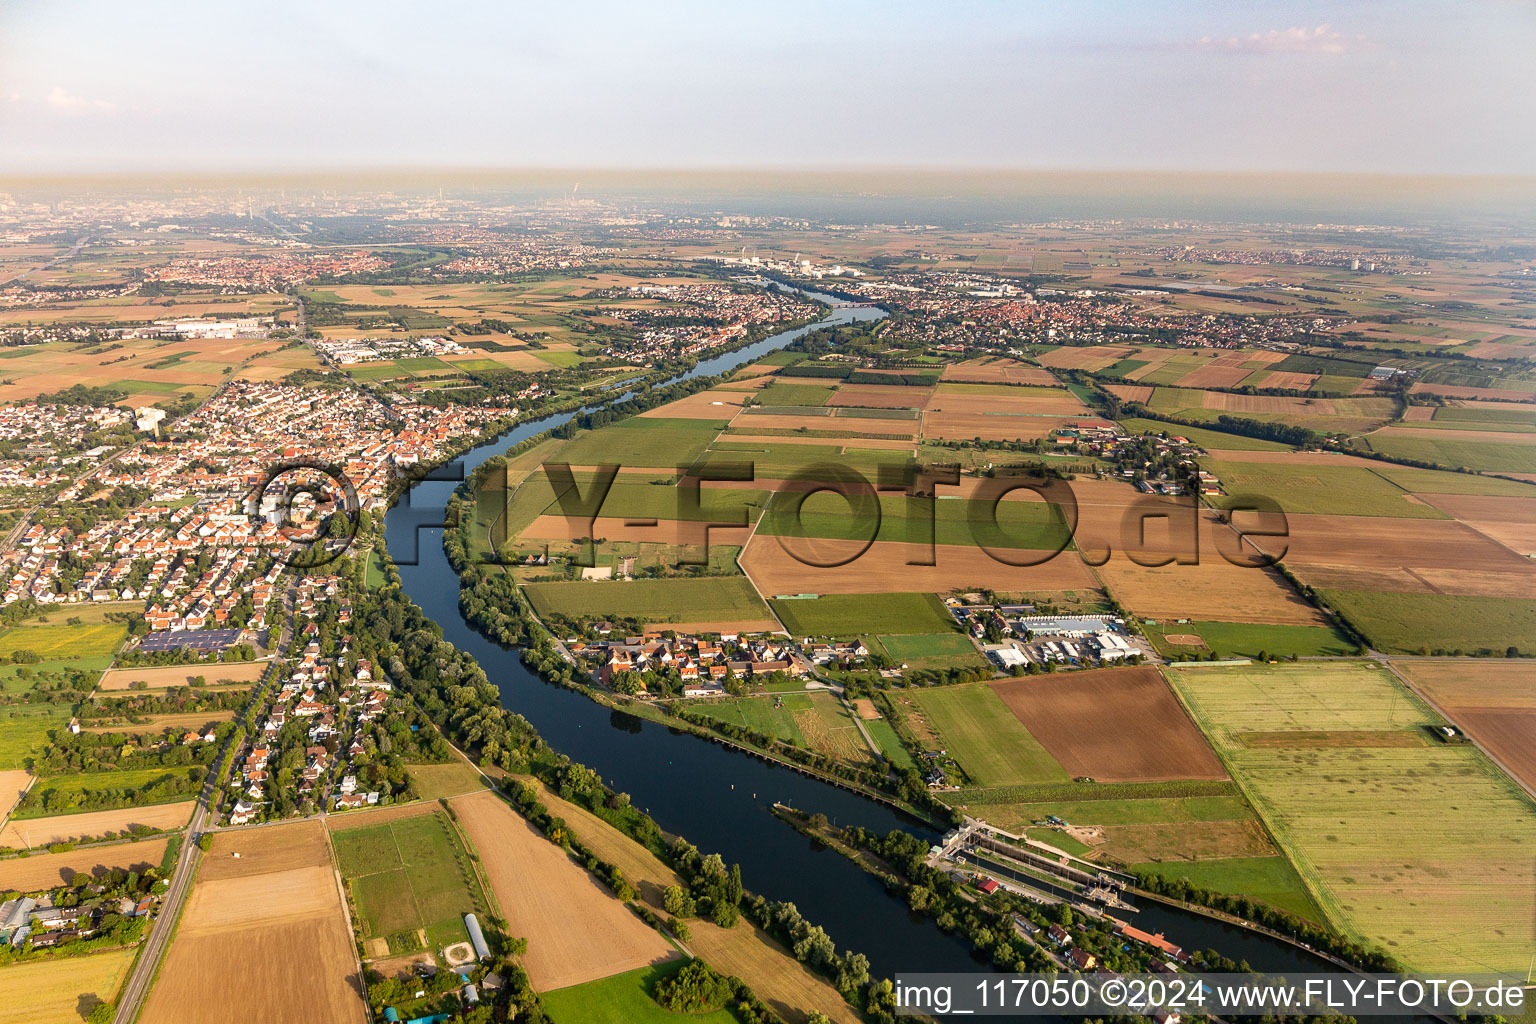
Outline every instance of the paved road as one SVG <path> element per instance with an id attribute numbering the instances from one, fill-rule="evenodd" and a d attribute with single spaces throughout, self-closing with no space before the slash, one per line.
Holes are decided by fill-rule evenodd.
<path id="1" fill-rule="evenodd" d="M 197 844 L 197 838 L 207 822 L 209 802 L 215 786 L 215 775 L 210 772 L 190 822 L 168 891 L 143 943 L 132 973 L 122 989 L 113 1024 L 132 1024 L 148 992 L 178 919 L 183 901 L 190 890 L 201 851 Z"/>

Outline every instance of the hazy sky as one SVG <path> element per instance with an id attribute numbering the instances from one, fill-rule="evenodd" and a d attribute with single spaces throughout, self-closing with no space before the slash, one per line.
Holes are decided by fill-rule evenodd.
<path id="1" fill-rule="evenodd" d="M 826 2 L 452 2 L 92 2 L 0 0 L 0 172 L 278 169 L 404 166 L 599 167 L 975 166 L 1033 168 L 1264 170 L 1536 174 L 1536 5 L 1524 0 L 1272 2 Z"/>

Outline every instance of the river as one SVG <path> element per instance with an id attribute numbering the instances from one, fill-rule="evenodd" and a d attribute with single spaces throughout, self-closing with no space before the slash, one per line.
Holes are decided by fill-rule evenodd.
<path id="1" fill-rule="evenodd" d="M 934 839 L 931 828 L 880 803 L 723 746 L 598 705 L 577 692 L 545 682 L 522 665 L 516 650 L 491 642 L 464 621 L 458 610 L 459 582 L 442 549 L 440 528 L 417 527 L 423 520 L 438 523 L 456 482 L 430 479 L 417 483 L 386 517 L 386 538 L 392 557 L 417 560 L 399 567 L 406 593 L 443 627 L 445 638 L 474 657 L 499 689 L 504 706 L 526 717 L 553 747 L 594 770 L 615 790 L 625 792 L 664 829 L 741 866 L 747 887 L 769 898 L 794 902 L 811 921 L 824 927 L 839 947 L 866 953 L 874 976 L 893 976 L 902 972 L 991 969 L 973 956 L 965 939 L 947 934 L 888 895 L 880 882 L 837 854 L 805 838 L 770 814 L 774 801 L 826 816 L 838 825 L 859 825 L 882 834 L 897 827 Z M 1329 965 L 1285 943 L 1172 907 L 1146 905 L 1133 923 L 1190 949 L 1212 948 L 1271 972 L 1326 971 Z M 833 308 L 825 319 L 700 363 L 687 377 L 719 373 L 751 362 L 818 327 L 879 319 L 886 314 L 874 307 Z M 573 417 L 569 413 L 529 422 L 466 453 L 460 461 L 466 474 L 492 455 Z"/>

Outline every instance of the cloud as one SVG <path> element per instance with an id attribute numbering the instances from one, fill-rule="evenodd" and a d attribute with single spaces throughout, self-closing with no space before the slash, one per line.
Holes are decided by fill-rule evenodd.
<path id="1" fill-rule="evenodd" d="M 55 110 L 70 115 L 94 112 L 110 112 L 117 109 L 117 105 L 107 100 L 88 98 L 70 93 L 63 86 L 55 85 L 46 97 L 46 105 Z"/>
<path id="2" fill-rule="evenodd" d="M 1197 41 L 1196 49 L 1215 52 L 1268 54 L 1285 53 L 1339 54 L 1363 47 L 1366 41 L 1360 36 L 1349 37 L 1335 30 L 1327 23 L 1312 28 L 1298 26 L 1240 37 L 1215 38 L 1208 36 Z"/>

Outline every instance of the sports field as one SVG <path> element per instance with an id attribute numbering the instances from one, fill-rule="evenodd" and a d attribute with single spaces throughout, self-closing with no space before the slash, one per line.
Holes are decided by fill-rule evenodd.
<path id="1" fill-rule="evenodd" d="M 881 635 L 874 640 L 898 666 L 904 664 L 916 669 L 943 667 L 985 667 L 989 663 L 965 634 L 951 632 L 938 634 L 900 635 Z"/>
<path id="2" fill-rule="evenodd" d="M 1185 623 L 1160 622 L 1158 626 L 1144 626 L 1145 632 L 1164 656 L 1215 650 L 1222 657 L 1257 658 L 1261 652 L 1273 659 L 1293 655 L 1303 657 L 1341 657 L 1353 654 L 1356 646 L 1334 626 L 1311 626 L 1194 621 Z M 1200 638 L 1199 644 L 1169 642 L 1168 636 Z"/>
<path id="3" fill-rule="evenodd" d="M 1529 899 L 1510 895 L 1536 891 L 1536 866 L 1528 855 L 1536 841 L 1536 807 L 1471 745 L 1381 745 L 1384 733 L 1423 734 L 1438 719 L 1379 667 L 1362 661 L 1319 665 L 1172 669 L 1170 677 L 1333 924 L 1358 937 L 1382 946 L 1413 969 L 1435 971 L 1524 971 L 1536 934 Z"/>
<path id="4" fill-rule="evenodd" d="M 812 704 L 807 694 L 788 693 L 781 696 L 758 696 L 690 703 L 689 709 L 727 723 L 759 732 L 793 744 L 805 746 L 805 739 L 795 722 L 794 712 L 811 710 Z"/>
<path id="5" fill-rule="evenodd" d="M 469 913 L 485 914 L 488 908 L 467 852 L 446 815 L 439 812 L 405 817 L 381 824 L 332 833 L 332 841 L 340 872 L 349 887 L 358 913 L 356 928 L 365 941 L 384 938 L 392 954 L 449 945 L 468 940 L 462 917 Z"/>

